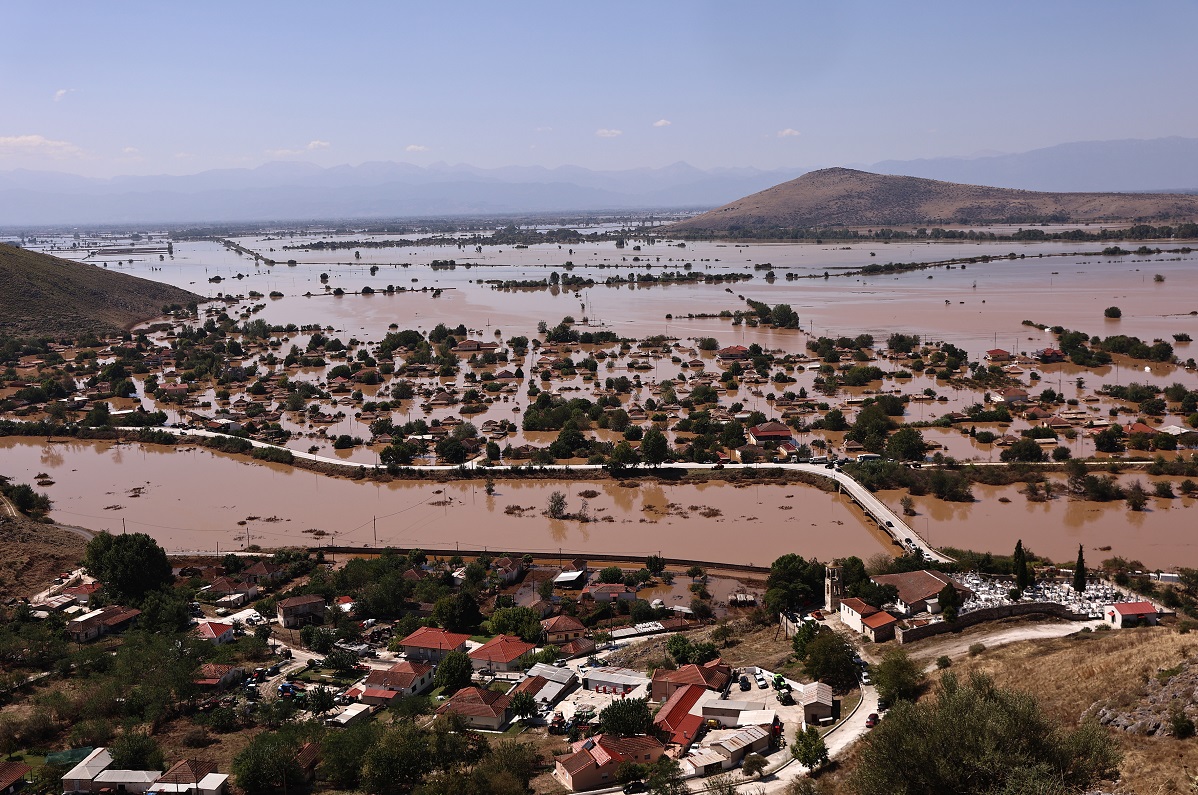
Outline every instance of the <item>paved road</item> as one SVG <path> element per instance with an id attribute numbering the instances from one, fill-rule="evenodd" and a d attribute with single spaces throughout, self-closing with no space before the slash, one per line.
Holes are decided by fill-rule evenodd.
<path id="1" fill-rule="evenodd" d="M 905 546 L 913 546 L 935 561 L 952 562 L 950 558 L 935 550 L 894 512 L 866 488 L 846 473 L 817 464 L 784 463 L 780 464 L 723 464 L 722 469 L 777 469 L 803 472 L 828 478 L 837 482 L 883 530 Z M 340 466 L 360 466 L 366 469 L 387 469 L 383 464 L 359 464 L 249 439 L 253 446 L 263 448 L 288 449 L 296 458 Z M 552 464 L 538 466 L 537 471 L 603 471 L 606 466 L 593 464 Z M 467 470 L 512 470 L 526 468 L 518 465 L 501 465 L 479 466 L 486 459 L 481 456 L 462 465 Z M 229 435 L 198 429 L 167 428 L 168 432 L 179 435 L 215 438 Z M 419 471 L 445 472 L 458 470 L 462 467 L 451 465 L 412 465 L 404 468 Z M 681 462 L 668 465 L 674 469 L 711 470 L 721 465 Z"/>
<path id="2" fill-rule="evenodd" d="M 1038 622 L 1008 627 L 995 627 L 992 631 L 970 632 L 959 635 L 948 635 L 927 639 L 908 647 L 911 657 L 917 660 L 928 661 L 928 668 L 934 667 L 930 661 L 943 655 L 951 657 L 965 655 L 973 644 L 980 643 L 989 649 L 1014 642 L 1037 639 L 1062 637 L 1078 632 L 1084 627 L 1095 628 L 1101 625 L 1102 621 L 1081 621 Z"/>

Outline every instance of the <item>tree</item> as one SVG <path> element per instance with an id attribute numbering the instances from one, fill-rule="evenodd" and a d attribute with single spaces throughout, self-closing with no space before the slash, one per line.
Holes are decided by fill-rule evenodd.
<path id="1" fill-rule="evenodd" d="M 1141 482 L 1138 480 L 1132 483 L 1126 491 L 1126 502 L 1127 506 L 1130 510 L 1138 512 L 1143 510 L 1147 504 L 1147 493 Z"/>
<path id="2" fill-rule="evenodd" d="M 623 570 L 618 566 L 609 566 L 599 571 L 598 576 L 599 582 L 606 584 L 614 584 L 622 582 L 624 578 Z"/>
<path id="3" fill-rule="evenodd" d="M 305 701 L 308 710 L 318 716 L 333 709 L 335 705 L 335 698 L 333 692 L 330 688 L 323 686 L 319 686 L 308 691 Z"/>
<path id="4" fill-rule="evenodd" d="M 232 768 L 238 787 L 248 795 L 253 795 L 278 790 L 286 791 L 290 787 L 299 787 L 303 782 L 303 774 L 296 760 L 296 748 L 294 743 L 285 739 L 278 732 L 265 732 L 254 737 L 246 747 L 233 758 Z"/>
<path id="5" fill-rule="evenodd" d="M 656 467 L 665 461 L 668 456 L 668 443 L 665 436 L 661 431 L 654 427 L 646 432 L 641 443 L 640 452 L 646 463 Z"/>
<path id="6" fill-rule="evenodd" d="M 1034 438 L 1025 438 L 1017 441 L 1012 444 L 1000 454 L 1000 459 L 1004 462 L 1042 462 L 1045 458 L 1045 452 L 1039 443 Z"/>
<path id="7" fill-rule="evenodd" d="M 791 753 L 793 758 L 809 770 L 816 770 L 829 762 L 829 755 L 826 743 L 816 727 L 809 725 L 805 731 L 798 731 L 791 746 Z"/>
<path id="8" fill-rule="evenodd" d="M 90 573 L 104 584 L 107 595 L 115 601 L 139 604 L 145 595 L 171 583 L 173 579 L 170 563 L 165 552 L 154 539 L 143 533 L 113 535 L 101 532 L 88 542 L 83 563 Z"/>
<path id="9" fill-rule="evenodd" d="M 764 757 L 757 753 L 752 753 L 746 756 L 742 764 L 742 774 L 746 777 L 759 777 L 764 771 L 768 762 Z"/>
<path id="10" fill-rule="evenodd" d="M 1020 538 L 1017 542 L 1013 556 L 1013 567 L 1016 584 L 1016 589 L 1023 593 L 1031 584 L 1031 578 L 1027 561 L 1026 554 Z"/>
<path id="11" fill-rule="evenodd" d="M 893 704 L 901 700 L 914 700 L 919 694 L 924 677 L 922 670 L 903 649 L 890 649 L 883 657 L 882 661 L 871 669 L 874 683 L 881 698 Z"/>
<path id="12" fill-rule="evenodd" d="M 375 744 L 381 729 L 381 724 L 374 722 L 366 722 L 348 726 L 343 729 L 325 734 L 321 742 L 322 756 L 320 764 L 320 776 L 337 789 L 345 791 L 355 790 L 360 787 L 361 775 L 361 766 L 360 761 L 368 749 Z"/>
<path id="13" fill-rule="evenodd" d="M 1087 581 L 1083 547 L 1080 543 L 1075 566 L 1072 585 L 1075 592 L 1082 593 L 1086 590 Z"/>
<path id="14" fill-rule="evenodd" d="M 652 574 L 656 576 L 661 574 L 665 570 L 666 564 L 665 558 L 657 555 L 649 555 L 646 559 L 646 569 Z"/>
<path id="15" fill-rule="evenodd" d="M 997 687 L 990 678 L 976 673 L 962 683 L 953 674 L 944 673 L 934 698 L 912 704 L 901 702 L 892 707 L 886 719 L 862 739 L 857 764 L 847 784 L 858 795 L 890 795 L 897 792 L 959 793 L 965 795 L 997 793 L 1050 793 L 1083 792 L 1117 769 L 1120 759 L 1115 740 L 1095 722 L 1089 720 L 1077 728 L 1061 729 L 1049 722 L 1031 695 Z"/>
<path id="16" fill-rule="evenodd" d="M 511 699 L 510 704 L 511 713 L 518 718 L 523 719 L 535 714 L 537 710 L 536 698 L 530 693 L 526 691 L 522 691 L 514 694 Z"/>
<path id="17" fill-rule="evenodd" d="M 615 773 L 615 779 L 618 784 L 623 785 L 627 785 L 644 779 L 647 771 L 644 765 L 627 760 L 620 763 L 617 767 Z"/>
<path id="18" fill-rule="evenodd" d="M 651 795 L 685 795 L 688 791 L 679 763 L 671 757 L 663 756 L 647 768 L 645 782 Z"/>
<path id="19" fill-rule="evenodd" d="M 392 723 L 380 733 L 378 741 L 368 748 L 360 760 L 362 789 L 381 795 L 393 795 L 409 792 L 422 782 L 433 769 L 435 761 L 430 747 L 431 743 L 425 732 L 412 722 L 404 721 Z"/>
<path id="20" fill-rule="evenodd" d="M 553 491 L 549 497 L 547 505 L 547 514 L 550 518 L 559 520 L 565 518 L 567 514 L 567 502 L 565 494 L 559 491 Z"/>
<path id="21" fill-rule="evenodd" d="M 635 466 L 639 461 L 639 457 L 636 452 L 626 440 L 622 440 L 613 447 L 611 458 L 612 463 L 620 467 L 628 467 Z"/>
<path id="22" fill-rule="evenodd" d="M 433 617 L 442 627 L 452 632 L 460 632 L 476 627 L 482 618 L 476 600 L 469 593 L 461 592 L 443 597 L 434 604 Z"/>
<path id="23" fill-rule="evenodd" d="M 887 457 L 897 460 L 904 460 L 921 461 L 926 457 L 927 447 L 922 434 L 919 430 L 908 426 L 899 429 L 887 439 L 885 449 Z"/>
<path id="24" fill-rule="evenodd" d="M 646 697 L 638 699 L 623 699 L 614 701 L 599 713 L 599 732 L 619 736 L 630 736 L 646 734 L 652 726 L 652 714 Z"/>
<path id="25" fill-rule="evenodd" d="M 438 664 L 434 676 L 434 684 L 444 690 L 446 694 L 451 694 L 471 683 L 473 675 L 473 668 L 471 660 L 465 652 L 457 651 L 450 651 Z"/>
<path id="26" fill-rule="evenodd" d="M 108 747 L 113 760 L 114 769 L 133 770 L 165 770 L 164 755 L 156 740 L 145 734 L 138 732 L 125 731 Z"/>
<path id="27" fill-rule="evenodd" d="M 1116 306 L 1110 306 L 1104 310 L 1104 317 L 1110 319 L 1120 319 L 1122 314 L 1120 308 Z"/>
<path id="28" fill-rule="evenodd" d="M 855 653 L 853 647 L 837 632 L 821 632 L 807 645 L 807 654 L 804 664 L 804 671 L 808 677 L 825 682 L 837 691 L 845 692 L 858 685 L 859 672 L 854 659 Z"/>
<path id="29" fill-rule="evenodd" d="M 681 665 L 685 665 L 692 661 L 691 658 L 694 650 L 693 643 L 684 635 L 680 633 L 671 636 L 667 642 L 666 647 L 667 651 L 676 664 Z"/>
<path id="30" fill-rule="evenodd" d="M 792 639 L 792 644 L 795 654 L 800 662 L 806 659 L 808 648 L 811 642 L 819 632 L 819 626 L 813 621 L 806 621 L 801 622 Z"/>
<path id="31" fill-rule="evenodd" d="M 530 608 L 517 606 L 517 607 L 500 608 L 494 611 L 489 621 L 492 632 L 497 634 L 516 635 L 528 642 L 535 642 L 541 636 L 542 628 L 537 613 Z"/>

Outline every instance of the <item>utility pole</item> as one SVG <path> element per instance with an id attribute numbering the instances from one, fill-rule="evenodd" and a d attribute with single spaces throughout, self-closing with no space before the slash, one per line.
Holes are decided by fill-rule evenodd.
<path id="1" fill-rule="evenodd" d="M 377 517 L 372 517 L 372 521 L 374 540 L 374 545 L 376 548 L 378 544 L 377 533 Z"/>
<path id="2" fill-rule="evenodd" d="M 122 517 L 122 532 L 123 536 L 127 532 L 126 527 L 126 522 L 125 518 Z"/>

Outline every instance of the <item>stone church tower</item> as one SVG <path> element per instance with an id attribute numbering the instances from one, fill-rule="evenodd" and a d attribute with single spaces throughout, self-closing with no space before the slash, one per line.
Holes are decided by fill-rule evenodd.
<path id="1" fill-rule="evenodd" d="M 829 613 L 839 612 L 840 601 L 843 597 L 843 568 L 838 565 L 827 565 L 826 569 L 825 584 L 825 608 Z"/>

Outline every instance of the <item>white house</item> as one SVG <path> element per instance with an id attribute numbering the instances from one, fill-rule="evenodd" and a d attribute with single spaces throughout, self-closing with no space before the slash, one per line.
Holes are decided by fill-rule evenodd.
<path id="1" fill-rule="evenodd" d="M 1105 612 L 1105 619 L 1112 628 L 1123 628 L 1158 624 L 1158 609 L 1151 603 L 1146 601 L 1118 603 L 1110 605 Z"/>

